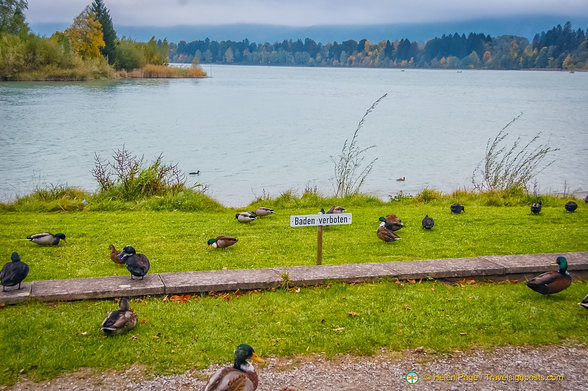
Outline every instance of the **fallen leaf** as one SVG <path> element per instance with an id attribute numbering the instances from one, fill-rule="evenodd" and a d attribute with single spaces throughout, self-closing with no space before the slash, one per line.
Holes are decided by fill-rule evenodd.
<path id="1" fill-rule="evenodd" d="M 172 348 L 171 353 L 175 353 L 175 349 L 174 351 Z"/>
<path id="2" fill-rule="evenodd" d="M 534 316 L 532 315 L 528 318 L 533 319 L 534 319 Z"/>
<path id="3" fill-rule="evenodd" d="M 436 289 L 432 288 L 431 287 L 431 291 L 434 291 Z"/>
<path id="4" fill-rule="evenodd" d="M 408 280 L 409 283 L 414 284 L 416 283 L 416 280 Z"/>
<path id="5" fill-rule="evenodd" d="M 356 312 L 350 311 L 352 312 L 348 312 L 348 315 L 353 316 L 359 316 L 360 314 Z"/>
<path id="6" fill-rule="evenodd" d="M 472 300 L 471 296 L 470 298 L 469 296 L 467 299 L 468 302 L 471 302 Z"/>
<path id="7" fill-rule="evenodd" d="M 136 335 L 132 335 L 131 338 L 133 339 L 137 339 L 137 336 Z"/>
<path id="8" fill-rule="evenodd" d="M 402 323 L 398 323 L 398 325 L 399 327 L 403 327 L 403 324 Z"/>
<path id="9" fill-rule="evenodd" d="M 344 330 L 346 328 L 344 327 L 341 327 L 333 329 L 334 332 L 340 332 Z"/>
<path id="10" fill-rule="evenodd" d="M 467 335 L 467 332 L 460 332 L 460 335 Z"/>
<path id="11" fill-rule="evenodd" d="M 145 324 L 147 321 L 147 319 L 143 319 L 139 322 L 142 324 Z"/>
<path id="12" fill-rule="evenodd" d="M 294 291 L 297 293 L 299 293 L 301 290 L 301 288 L 299 287 Z"/>
<path id="13" fill-rule="evenodd" d="M 398 280 L 394 282 L 397 284 L 401 284 L 402 283 Z"/>
<path id="14" fill-rule="evenodd" d="M 86 335 L 89 333 L 86 331 L 82 332 L 81 331 L 81 335 L 85 336 Z"/>
<path id="15" fill-rule="evenodd" d="M 402 288 L 403 287 L 406 285 L 402 283 L 400 284 Z"/>
<path id="16" fill-rule="evenodd" d="M 424 346 L 421 346 L 414 349 L 414 351 L 418 353 L 420 353 L 424 352 L 425 349 Z"/>
<path id="17" fill-rule="evenodd" d="M 24 369 L 24 368 L 23 368 L 18 372 L 22 374 L 22 372 L 23 374 L 25 370 Z"/>
<path id="18" fill-rule="evenodd" d="M 404 308 L 406 310 L 412 310 L 412 309 L 409 305 L 405 305 Z"/>

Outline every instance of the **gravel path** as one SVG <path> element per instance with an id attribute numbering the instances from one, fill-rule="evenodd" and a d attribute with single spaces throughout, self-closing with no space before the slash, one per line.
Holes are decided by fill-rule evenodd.
<path id="1" fill-rule="evenodd" d="M 429 390 L 588 390 L 588 346 L 549 346 L 545 347 L 501 347 L 489 351 L 479 350 L 466 353 L 457 352 L 450 355 L 431 355 L 421 349 L 401 353 L 384 351 L 376 356 L 364 357 L 346 355 L 330 360 L 320 356 L 298 356 L 294 358 L 278 358 L 266 357 L 268 364 L 261 368 L 257 367 L 260 380 L 260 391 L 400 390 L 410 389 Z M 180 375 L 152 377 L 141 366 L 134 366 L 125 371 L 107 371 L 98 373 L 88 369 L 64 375 L 49 382 L 35 383 L 25 380 L 10 388 L 2 387 L 11 390 L 81 390 L 85 391 L 122 390 L 144 391 L 183 390 L 202 390 L 208 377 L 220 367 L 214 366 L 202 371 L 190 371 Z M 406 375 L 413 370 L 420 376 L 416 385 L 407 384 Z M 498 376 L 512 376 L 511 380 L 500 380 Z M 517 382 L 516 375 L 520 376 Z"/>

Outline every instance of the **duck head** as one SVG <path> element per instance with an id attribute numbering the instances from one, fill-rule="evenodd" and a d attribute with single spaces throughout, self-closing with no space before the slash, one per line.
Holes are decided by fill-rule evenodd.
<path id="1" fill-rule="evenodd" d="M 18 262 L 20 261 L 20 257 L 17 252 L 13 252 L 11 256 L 12 263 L 13 262 Z"/>
<path id="2" fill-rule="evenodd" d="M 564 273 L 567 271 L 567 260 L 565 257 L 559 256 L 561 257 L 557 257 L 556 261 L 552 262 L 552 264 L 558 264 L 560 273 L 561 272 Z"/>
<path id="3" fill-rule="evenodd" d="M 119 307 L 121 311 L 129 311 L 130 307 L 128 301 L 126 297 L 122 297 L 119 303 Z"/>
<path id="4" fill-rule="evenodd" d="M 126 258 L 132 255 L 136 254 L 136 251 L 132 246 L 128 245 L 124 247 L 122 252 L 118 255 L 119 258 L 124 260 Z"/>
<path id="5" fill-rule="evenodd" d="M 55 237 L 59 238 L 60 239 L 65 241 L 66 237 L 65 234 L 61 233 L 57 233 L 56 235 L 55 233 Z"/>
<path id="6" fill-rule="evenodd" d="M 263 364 L 266 362 L 262 359 L 255 353 L 253 348 L 249 345 L 245 344 L 240 344 L 236 349 L 234 353 L 234 368 L 242 371 L 247 370 L 252 371 L 248 368 L 251 366 L 246 360 L 250 359 L 259 363 Z"/>
<path id="7" fill-rule="evenodd" d="M 207 242 L 209 248 L 211 246 L 216 247 L 216 242 L 218 241 L 214 238 L 212 238 L 207 241 Z"/>

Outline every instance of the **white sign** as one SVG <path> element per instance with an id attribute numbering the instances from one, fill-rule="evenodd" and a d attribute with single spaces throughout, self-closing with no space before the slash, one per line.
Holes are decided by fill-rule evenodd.
<path id="1" fill-rule="evenodd" d="M 306 215 L 290 216 L 290 226 L 293 227 L 316 226 L 337 225 L 352 224 L 352 213 L 337 213 L 335 214 L 322 214 Z"/>

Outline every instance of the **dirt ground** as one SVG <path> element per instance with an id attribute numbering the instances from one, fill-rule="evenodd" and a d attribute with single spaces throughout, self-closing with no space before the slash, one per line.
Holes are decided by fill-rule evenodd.
<path id="1" fill-rule="evenodd" d="M 319 355 L 284 358 L 265 357 L 267 365 L 260 367 L 255 364 L 260 378 L 258 391 L 402 390 L 555 390 L 570 390 L 577 391 L 588 390 L 588 346 L 545 346 L 541 347 L 502 347 L 489 350 L 478 349 L 466 352 L 455 352 L 449 355 L 430 354 L 422 348 L 400 353 L 383 350 L 375 356 L 363 357 L 347 355 L 328 360 Z M 202 390 L 209 376 L 221 366 L 214 366 L 202 371 L 189 371 L 180 375 L 153 377 L 142 366 L 134 366 L 124 371 L 110 371 L 98 372 L 86 369 L 63 375 L 51 381 L 36 383 L 24 379 L 12 387 L 0 387 L 5 390 L 82 390 L 86 391 L 119 390 L 159 391 L 168 390 Z M 408 372 L 415 372 L 418 376 L 418 381 L 412 385 L 407 382 Z"/>

